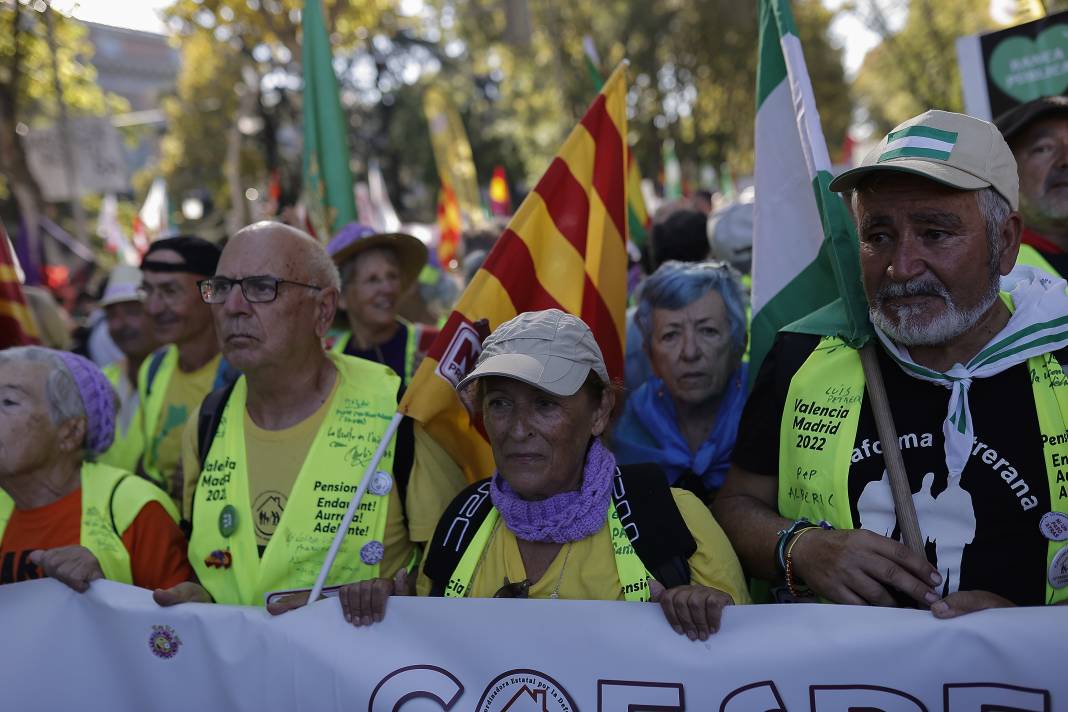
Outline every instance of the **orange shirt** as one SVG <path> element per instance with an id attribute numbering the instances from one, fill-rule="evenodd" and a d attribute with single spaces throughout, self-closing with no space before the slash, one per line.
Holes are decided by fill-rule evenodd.
<path id="1" fill-rule="evenodd" d="M 81 520 L 81 488 L 49 505 L 26 510 L 13 509 L 0 545 L 0 584 L 12 583 L 41 577 L 41 571 L 27 559 L 32 551 L 80 544 Z M 134 584 L 147 589 L 166 588 L 191 579 L 193 572 L 186 558 L 187 542 L 181 531 L 161 505 L 150 501 L 137 515 L 132 523 L 122 534 L 122 540 L 131 558 L 131 570 Z"/>

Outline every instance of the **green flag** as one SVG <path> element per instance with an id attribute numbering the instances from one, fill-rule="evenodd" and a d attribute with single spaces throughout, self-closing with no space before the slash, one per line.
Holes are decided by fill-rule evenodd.
<path id="1" fill-rule="evenodd" d="M 778 330 L 839 336 L 852 346 L 860 347 L 872 336 L 865 296 L 861 285 L 856 234 L 842 197 L 828 189 L 832 177 L 829 157 L 794 20 L 787 0 L 761 0 L 756 129 L 756 193 L 754 235 L 750 381 L 754 377 Z"/>
<path id="2" fill-rule="evenodd" d="M 304 141 L 303 152 L 303 175 L 305 204 L 314 227 L 327 238 L 348 223 L 357 221 L 345 120 L 341 109 L 337 81 L 333 68 L 331 50 L 319 0 L 306 0 L 302 16 L 302 52 L 304 87 L 303 102 Z"/>

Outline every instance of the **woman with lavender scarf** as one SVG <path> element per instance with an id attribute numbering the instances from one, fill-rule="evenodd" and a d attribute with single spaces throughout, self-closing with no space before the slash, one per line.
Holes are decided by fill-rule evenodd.
<path id="1" fill-rule="evenodd" d="M 704 505 L 688 491 L 670 489 L 662 477 L 644 478 L 660 490 L 695 544 L 678 567 L 686 575 L 653 577 L 619 525 L 631 515 L 618 501 L 618 490 L 629 478 L 600 439 L 608 425 L 616 398 L 600 350 L 589 327 L 579 319 L 558 310 L 524 313 L 505 323 L 487 338 L 475 369 L 458 386 L 482 418 L 498 470 L 491 478 L 470 486 L 445 513 L 428 548 L 416 588 L 421 595 L 604 600 L 658 601 L 674 631 L 702 641 L 718 630 L 724 606 L 749 601 L 740 565 L 727 539 Z M 408 583 L 402 575 L 395 581 L 380 579 L 342 588 L 342 612 L 353 625 L 366 625 L 382 619 L 387 596 L 408 593 Z M 487 513 L 456 541 L 454 516 L 466 517 L 473 508 Z M 650 518 L 641 534 L 672 547 L 673 536 L 656 529 L 660 518 Z"/>

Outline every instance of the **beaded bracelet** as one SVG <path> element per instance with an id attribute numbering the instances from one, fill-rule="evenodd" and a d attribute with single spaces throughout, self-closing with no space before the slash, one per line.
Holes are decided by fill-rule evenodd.
<path id="1" fill-rule="evenodd" d="M 785 548 L 787 544 L 794 535 L 807 528 L 812 528 L 818 526 L 806 518 L 799 518 L 793 522 L 790 526 L 777 532 L 778 536 L 775 552 L 776 563 L 780 572 L 786 574 Z"/>
<path id="2" fill-rule="evenodd" d="M 788 590 L 793 597 L 800 597 L 809 593 L 808 587 L 794 577 L 793 568 L 792 550 L 801 537 L 813 529 L 821 528 L 815 525 L 799 529 L 786 546 L 785 555 L 785 578 Z"/>

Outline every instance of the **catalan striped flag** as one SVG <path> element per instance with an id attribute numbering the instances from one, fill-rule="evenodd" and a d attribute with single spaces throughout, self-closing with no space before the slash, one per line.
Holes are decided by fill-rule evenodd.
<path id="1" fill-rule="evenodd" d="M 627 237 L 637 248 L 647 244 L 651 223 L 641 190 L 642 176 L 632 153 L 628 149 L 628 158 L 626 182 L 627 186 Z M 599 68 L 600 62 L 592 37 L 586 35 L 583 40 L 584 56 L 587 71 L 596 89 L 600 91 L 604 84 L 604 79 Z"/>
<path id="2" fill-rule="evenodd" d="M 493 461 L 488 443 L 453 389 L 476 362 L 485 332 L 478 323 L 485 318 L 491 330 L 521 312 L 557 308 L 579 316 L 590 326 L 604 355 L 610 377 L 622 379 L 627 257 L 625 242 L 627 214 L 626 180 L 627 144 L 625 66 L 616 69 L 537 184 L 519 208 L 461 298 L 417 372 L 400 405 L 401 411 L 419 421 L 464 469 L 471 481 L 493 473 Z"/>
<path id="3" fill-rule="evenodd" d="M 34 321 L 27 305 L 15 268 L 13 253 L 5 230 L 0 223 L 0 349 L 39 343 L 39 335 Z"/>
<path id="4" fill-rule="evenodd" d="M 454 269 L 454 264 L 462 234 L 462 221 L 459 204 L 454 192 L 449 184 L 443 183 L 439 192 L 437 207 L 437 220 L 440 237 L 437 252 L 438 262 L 444 269 Z"/>

